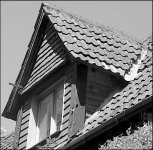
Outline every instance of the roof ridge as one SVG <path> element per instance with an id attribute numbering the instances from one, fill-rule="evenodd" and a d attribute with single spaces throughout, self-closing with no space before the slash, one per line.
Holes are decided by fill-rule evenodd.
<path id="1" fill-rule="evenodd" d="M 105 32 L 105 31 L 108 32 L 108 31 L 113 32 L 113 34 L 122 36 L 122 37 L 131 42 L 131 39 L 134 43 L 135 42 L 138 44 L 143 44 L 143 42 L 142 41 L 135 38 L 133 36 L 126 33 L 124 33 L 124 32 L 114 28 L 107 25 L 103 25 L 103 24 L 96 21 L 94 21 L 91 19 L 89 19 L 85 17 L 83 17 L 72 12 L 68 11 L 67 11 L 64 9 L 50 2 L 49 4 L 47 3 L 43 3 L 43 5 L 53 9 L 57 11 L 61 12 L 73 18 L 74 19 L 80 20 L 81 21 L 86 24 L 90 26 L 93 26 L 102 30 Z"/>

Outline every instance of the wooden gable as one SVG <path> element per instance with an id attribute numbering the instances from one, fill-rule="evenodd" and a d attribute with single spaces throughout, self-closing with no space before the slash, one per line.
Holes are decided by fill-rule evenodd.
<path id="1" fill-rule="evenodd" d="M 43 37 L 41 39 L 41 43 L 39 47 L 33 69 L 27 82 L 24 88 L 23 93 L 26 91 L 36 83 L 38 82 L 52 71 L 56 68 L 60 66 L 62 63 L 66 61 L 66 57 L 65 48 L 54 27 L 51 23 L 52 22 L 48 22 L 46 28 L 42 34 L 43 34 Z"/>
<path id="2" fill-rule="evenodd" d="M 41 10 L 39 14 L 35 25 L 33 34 L 28 46 L 28 49 L 21 67 L 21 69 L 16 80 L 15 86 L 14 86 L 9 98 L 9 100 L 4 110 L 2 115 L 7 118 L 11 119 L 16 120 L 17 115 L 19 108 L 23 105 L 23 101 L 19 101 L 24 93 L 28 91 L 34 87 L 39 84 L 40 80 L 41 81 L 62 65 L 65 65 L 66 61 L 66 60 L 70 55 L 65 51 L 67 51 L 65 46 L 64 45 L 52 23 L 50 21 L 45 15 L 41 7 L 40 10 Z M 21 86 L 23 89 L 17 88 Z"/>

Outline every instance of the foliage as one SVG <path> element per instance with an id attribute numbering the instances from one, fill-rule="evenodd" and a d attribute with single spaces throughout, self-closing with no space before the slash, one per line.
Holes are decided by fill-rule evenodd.
<path id="1" fill-rule="evenodd" d="M 6 135 L 6 130 L 2 128 L 0 129 L 1 131 L 1 139 L 3 139 Z"/>
<path id="2" fill-rule="evenodd" d="M 113 140 L 107 140 L 102 146 L 101 144 L 99 150 L 108 149 L 152 149 L 152 121 L 147 121 L 149 122 L 143 122 L 143 123 L 140 127 L 140 124 L 137 124 L 137 126 L 135 130 L 130 126 L 126 131 L 126 135 L 121 135 L 114 137 L 113 136 Z"/>

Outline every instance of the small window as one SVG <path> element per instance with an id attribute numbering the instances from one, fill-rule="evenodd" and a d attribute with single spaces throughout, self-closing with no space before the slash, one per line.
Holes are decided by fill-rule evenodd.
<path id="1" fill-rule="evenodd" d="M 62 85 L 52 90 L 48 95 L 41 99 L 41 100 L 38 105 L 38 114 L 37 131 L 37 142 L 38 142 L 44 139 L 58 130 L 60 130 L 61 126 L 62 117 L 63 99 L 63 95 L 64 85 Z"/>

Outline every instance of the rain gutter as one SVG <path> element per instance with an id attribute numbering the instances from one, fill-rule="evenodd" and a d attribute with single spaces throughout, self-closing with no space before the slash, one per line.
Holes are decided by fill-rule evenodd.
<path id="1" fill-rule="evenodd" d="M 148 108 L 152 108 L 152 95 L 151 97 L 130 108 L 122 112 L 118 115 L 113 118 L 112 118 L 101 125 L 100 125 L 94 129 L 90 131 L 73 141 L 67 144 L 60 149 L 65 150 L 70 150 L 68 149 L 72 150 L 77 148 L 81 146 L 92 139 L 105 132 L 115 126 L 118 125 L 119 122 L 125 121 L 125 118 L 130 118 L 135 115 L 147 109 Z"/>

